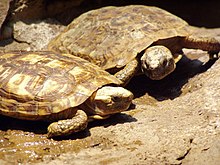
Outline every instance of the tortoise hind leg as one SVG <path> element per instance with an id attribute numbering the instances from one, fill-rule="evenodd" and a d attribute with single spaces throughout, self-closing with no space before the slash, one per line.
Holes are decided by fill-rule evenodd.
<path id="1" fill-rule="evenodd" d="M 128 63 L 125 67 L 113 75 L 117 78 L 122 81 L 122 84 L 119 85 L 124 86 L 130 81 L 130 80 L 137 72 L 139 68 L 139 63 L 137 59 L 136 58 L 134 59 Z"/>
<path id="2" fill-rule="evenodd" d="M 60 120 L 58 122 L 54 122 L 49 125 L 48 128 L 48 137 L 63 136 L 67 135 L 84 130 L 87 126 L 88 122 L 88 119 L 86 113 L 82 110 L 77 110 L 76 114 L 75 115 L 72 119 Z"/>
<path id="3" fill-rule="evenodd" d="M 220 42 L 214 38 L 210 37 L 202 37 L 194 35 L 190 35 L 192 36 L 184 37 L 182 41 L 182 46 L 185 48 L 196 49 L 200 49 L 206 51 L 208 51 L 210 58 L 211 59 L 215 58 L 219 58 L 218 52 L 219 53 L 220 51 Z"/>

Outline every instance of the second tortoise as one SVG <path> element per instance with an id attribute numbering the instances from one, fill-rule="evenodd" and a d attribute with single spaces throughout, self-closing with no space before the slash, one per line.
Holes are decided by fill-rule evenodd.
<path id="1" fill-rule="evenodd" d="M 175 63 L 180 60 L 182 53 L 182 48 L 186 48 L 201 49 L 209 52 L 211 59 L 220 51 L 220 44 L 216 39 L 207 37 L 201 37 L 193 35 L 193 28 L 186 22 L 180 18 L 166 11 L 156 7 L 137 5 L 129 5 L 131 6 L 116 7 L 112 6 L 90 11 L 81 15 L 70 23 L 63 32 L 50 42 L 48 46 L 48 49 L 56 52 L 67 53 L 86 59 L 104 69 L 114 73 L 116 77 L 122 81 L 122 85 L 126 84 L 130 79 L 134 75 L 140 70 L 152 79 L 159 80 L 171 73 L 175 68 Z"/>

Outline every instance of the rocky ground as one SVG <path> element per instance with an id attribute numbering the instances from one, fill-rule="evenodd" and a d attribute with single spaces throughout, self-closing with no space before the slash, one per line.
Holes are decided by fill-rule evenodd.
<path id="1" fill-rule="evenodd" d="M 194 50 L 184 50 L 186 56 L 178 63 L 176 71 L 166 78 L 160 81 L 152 81 L 143 76 L 134 77 L 127 87 L 134 93 L 135 98 L 129 111 L 115 115 L 106 120 L 91 122 L 86 130 L 77 134 L 60 139 L 47 139 L 46 134 L 46 130 L 48 123 L 23 121 L 1 116 L 0 117 L 0 164 L 70 164 L 78 165 L 79 164 L 108 164 L 112 165 L 117 164 L 191 164 L 202 164 L 217 165 L 220 161 L 220 60 L 207 62 L 209 57 L 206 52 Z M 53 19 L 41 18 L 41 20 L 35 20 L 31 22 L 17 21 L 9 26 L 13 28 L 13 34 L 8 36 L 14 36 L 0 42 L 0 51 L 5 51 L 17 49 L 34 50 L 44 49 L 47 42 L 61 31 L 64 26 Z M 210 29 L 202 28 L 197 30 L 199 35 L 207 35 L 212 36 L 220 41 L 220 28 Z M 2 26 L 7 14 L 8 7 L 5 11 L 5 16 L 0 17 L 0 22 Z"/>

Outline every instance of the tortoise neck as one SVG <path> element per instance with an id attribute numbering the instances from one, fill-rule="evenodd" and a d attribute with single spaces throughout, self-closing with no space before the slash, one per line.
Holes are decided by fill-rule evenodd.
<path id="1" fill-rule="evenodd" d="M 95 110 L 94 97 L 95 99 L 96 93 L 95 91 L 81 106 L 80 104 L 80 108 L 84 110 L 85 111 L 87 115 L 93 115 Z"/>

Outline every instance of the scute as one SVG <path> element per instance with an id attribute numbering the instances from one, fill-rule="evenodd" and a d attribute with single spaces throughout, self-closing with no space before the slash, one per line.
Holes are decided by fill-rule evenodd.
<path id="1" fill-rule="evenodd" d="M 159 39 L 161 39 L 178 36 L 187 36 L 190 32 L 186 27 L 189 25 L 183 20 L 168 12 L 156 7 L 143 6 L 139 5 L 129 5 L 131 6 L 117 7 L 112 6 L 90 11 L 80 16 L 74 20 L 68 26 L 62 33 L 49 43 L 48 48 L 51 50 L 58 52 L 64 52 L 79 56 L 105 69 L 109 69 L 115 67 L 119 68 L 125 65 L 133 59 L 139 53 L 151 44 Z"/>
<path id="2" fill-rule="evenodd" d="M 17 52 L 1 54 L 0 55 L 0 112 L 9 116 L 12 115 L 17 115 L 29 117 L 48 115 L 52 113 L 58 113 L 66 109 L 80 105 L 95 91 L 100 87 L 104 85 L 113 83 L 118 85 L 120 81 L 95 65 L 94 65 L 83 59 L 66 54 L 55 54 L 51 52 L 44 51 L 38 52 Z"/>

